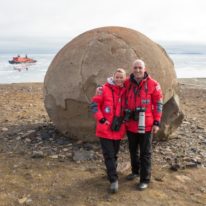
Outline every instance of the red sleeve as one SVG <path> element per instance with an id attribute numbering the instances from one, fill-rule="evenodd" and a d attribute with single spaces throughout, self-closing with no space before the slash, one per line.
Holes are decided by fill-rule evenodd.
<path id="1" fill-rule="evenodd" d="M 163 97 L 161 88 L 158 82 L 154 82 L 154 90 L 152 94 L 152 99 L 153 109 L 154 125 L 158 125 L 159 126 L 162 114 L 163 104 Z"/>
<path id="2" fill-rule="evenodd" d="M 102 90 L 102 93 L 98 95 L 95 95 L 92 99 L 92 103 L 90 105 L 91 110 L 94 115 L 94 116 L 98 121 L 102 119 L 103 118 L 104 118 L 103 114 L 101 110 L 101 108 L 103 101 L 104 97 L 102 96 L 104 96 L 104 92 Z"/>

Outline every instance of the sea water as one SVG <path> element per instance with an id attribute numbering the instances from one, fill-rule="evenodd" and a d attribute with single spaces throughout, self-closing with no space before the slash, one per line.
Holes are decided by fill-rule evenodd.
<path id="1" fill-rule="evenodd" d="M 176 73 L 177 77 L 180 78 L 205 78 L 206 76 L 206 45 L 204 44 L 196 44 L 176 43 L 164 43 L 163 46 L 172 60 L 173 60 Z"/>
<path id="2" fill-rule="evenodd" d="M 162 46 L 167 52 L 170 58 L 173 60 L 176 73 L 178 78 L 196 78 L 200 77 L 202 78 L 206 78 L 206 45 L 186 44 L 163 43 Z M 34 64 L 20 65 L 15 65 L 9 64 L 8 60 L 11 60 L 13 56 L 16 56 L 16 54 L 0 54 L 0 84 L 9 83 L 34 82 L 43 82 L 47 70 L 52 61 L 56 54 L 55 53 L 49 54 L 32 54 L 32 53 L 27 56 L 38 61 Z"/>
<path id="3" fill-rule="evenodd" d="M 2 54 L 4 55 L 0 55 L 0 83 L 12 83 L 33 82 L 43 82 L 47 70 L 51 62 L 55 55 L 56 54 L 34 54 L 26 55 L 30 58 L 31 58 L 38 61 L 35 63 L 29 64 L 31 63 L 23 64 L 9 64 L 8 60 L 12 60 L 13 56 L 17 56 L 16 55 L 8 54 Z M 23 54 L 22 57 L 24 57 Z"/>

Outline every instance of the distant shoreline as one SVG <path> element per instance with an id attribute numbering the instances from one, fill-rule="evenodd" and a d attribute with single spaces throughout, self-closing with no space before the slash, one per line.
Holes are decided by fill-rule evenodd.
<path id="1" fill-rule="evenodd" d="M 180 84 L 184 84 L 189 86 L 204 87 L 205 89 L 206 85 L 206 78 L 179 78 L 177 79 Z"/>
<path id="2" fill-rule="evenodd" d="M 198 85 L 202 85 L 206 86 L 206 77 L 202 77 L 198 78 L 194 77 L 196 78 L 177 78 L 177 81 L 182 84 L 191 84 Z M 24 85 L 29 84 L 27 85 L 34 84 L 44 84 L 44 82 L 22 82 L 20 83 L 0 83 L 0 85 Z"/>

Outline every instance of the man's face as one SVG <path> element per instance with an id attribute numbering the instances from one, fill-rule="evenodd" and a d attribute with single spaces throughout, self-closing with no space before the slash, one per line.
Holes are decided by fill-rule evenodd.
<path id="1" fill-rule="evenodd" d="M 141 63 L 138 63 L 138 62 L 134 64 L 132 68 L 132 73 L 134 74 L 135 78 L 140 79 L 142 79 L 144 76 L 145 70 L 146 69 L 142 67 Z"/>

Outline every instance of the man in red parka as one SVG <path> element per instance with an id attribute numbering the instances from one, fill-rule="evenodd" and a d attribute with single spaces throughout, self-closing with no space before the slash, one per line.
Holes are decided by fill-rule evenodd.
<path id="1" fill-rule="evenodd" d="M 140 175 L 140 182 L 137 187 L 141 190 L 143 190 L 147 188 L 150 181 L 151 173 L 151 167 L 152 145 L 152 136 L 156 134 L 159 129 L 162 112 L 162 108 L 163 104 L 162 99 L 163 98 L 161 89 L 159 83 L 153 79 L 148 75 L 146 71 L 145 64 L 142 60 L 138 59 L 133 62 L 132 68 L 132 73 L 125 83 L 126 89 L 126 102 L 125 111 L 126 127 L 129 145 L 129 149 L 130 153 L 132 173 L 126 177 L 129 181 Z M 140 149 L 140 156 L 139 158 L 138 151 Z"/>

